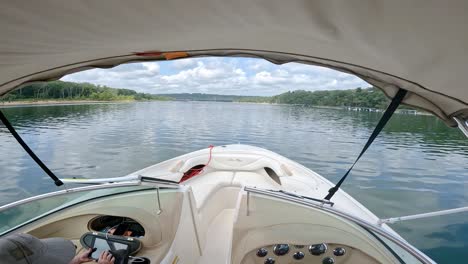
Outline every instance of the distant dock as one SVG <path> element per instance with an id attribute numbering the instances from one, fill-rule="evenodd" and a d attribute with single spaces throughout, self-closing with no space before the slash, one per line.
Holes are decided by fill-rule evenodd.
<path id="1" fill-rule="evenodd" d="M 385 110 L 376 108 L 358 107 L 345 107 L 343 108 L 349 111 L 368 112 L 382 112 Z M 399 109 L 394 112 L 396 113 L 402 114 L 417 115 L 430 115 L 429 113 L 423 112 L 418 111 L 413 109 Z"/>

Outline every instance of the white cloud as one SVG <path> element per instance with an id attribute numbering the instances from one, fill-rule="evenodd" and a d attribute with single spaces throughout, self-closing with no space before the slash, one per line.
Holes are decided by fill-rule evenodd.
<path id="1" fill-rule="evenodd" d="M 63 78 L 68 81 L 87 82 L 119 88 L 127 88 L 146 93 L 168 93 L 195 92 L 248 95 L 273 95 L 292 90 L 312 90 L 347 89 L 370 86 L 355 76 L 325 68 L 295 63 L 290 63 L 282 65 L 276 65 L 264 60 L 247 58 L 215 58 L 184 59 L 164 62 L 147 62 L 122 65 L 111 69 L 101 69 L 91 70 L 70 75 Z"/>
<path id="2" fill-rule="evenodd" d="M 265 70 L 271 67 L 272 64 L 266 60 L 256 59 L 254 60 L 249 61 L 248 69 L 254 71 L 260 71 Z"/>
<path id="3" fill-rule="evenodd" d="M 160 65 L 158 63 L 154 62 L 145 62 L 141 64 L 145 67 L 146 67 L 149 72 L 154 74 L 158 74 L 160 69 Z"/>
<path id="4" fill-rule="evenodd" d="M 253 80 L 253 83 L 259 85 L 274 85 L 278 84 L 283 83 L 287 80 L 284 76 L 286 74 L 278 74 L 278 72 L 274 73 L 265 71 L 263 71 L 256 74 Z"/>

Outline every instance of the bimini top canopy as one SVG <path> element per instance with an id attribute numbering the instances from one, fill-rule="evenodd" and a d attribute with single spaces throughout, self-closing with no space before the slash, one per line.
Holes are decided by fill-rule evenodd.
<path id="1" fill-rule="evenodd" d="M 109 67 L 132 61 L 172 59 L 196 56 L 246 56 L 261 57 L 276 63 L 285 63 L 293 61 L 324 66 L 353 74 L 382 89 L 388 97 L 393 97 L 399 87 L 409 91 L 403 102 L 429 111 L 441 118 L 450 126 L 458 126 L 453 117 L 468 120 L 468 34 L 466 34 L 468 22 L 468 1 L 425 1 L 385 0 L 363 1 L 258 0 L 252 1 L 213 0 L 184 1 L 178 0 L 165 1 L 149 0 L 130 1 L 124 0 L 74 1 L 43 0 L 39 1 L 2 1 L 0 12 L 0 95 L 28 82 L 57 79 L 66 74 L 94 67 Z"/>

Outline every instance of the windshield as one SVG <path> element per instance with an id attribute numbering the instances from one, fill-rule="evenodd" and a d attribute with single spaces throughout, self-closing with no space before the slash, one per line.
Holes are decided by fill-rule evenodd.
<path id="1" fill-rule="evenodd" d="M 419 254 L 421 253 L 417 250 L 413 248 L 414 252 L 408 252 L 408 249 L 405 249 L 391 240 L 384 236 L 368 229 L 369 228 L 367 228 L 363 226 L 361 227 L 365 229 L 370 233 L 386 247 L 394 256 L 399 262 L 400 263 L 404 264 L 405 263 L 413 263 L 417 264 L 420 263 L 424 263 L 419 260 L 412 254 Z"/>
<path id="2" fill-rule="evenodd" d="M 72 193 L 70 190 L 47 194 L 47 195 L 37 197 L 34 199 L 19 201 L 16 206 L 7 205 L 0 208 L 0 235 L 3 235 L 33 221 L 51 214 L 62 209 L 87 201 L 108 196 L 130 192 L 149 190 L 154 189 L 153 187 L 143 186 L 136 185 L 138 186 L 127 186 L 107 188 L 100 186 L 93 186 L 101 189 L 84 190 L 90 187 L 72 189 Z"/>
<path id="3" fill-rule="evenodd" d="M 359 229 L 362 229 L 371 234 L 375 238 L 375 242 L 383 245 L 395 258 L 398 263 L 412 263 L 416 264 L 427 263 L 435 263 L 403 239 L 392 234 L 381 226 L 374 225 L 349 214 L 333 208 L 333 207 L 317 201 L 317 199 L 312 200 L 304 199 L 304 197 L 287 193 L 268 190 L 264 189 L 245 187 L 246 192 L 279 198 L 283 200 L 307 206 L 313 208 L 325 211 L 338 217 L 343 221 L 354 226 Z"/>

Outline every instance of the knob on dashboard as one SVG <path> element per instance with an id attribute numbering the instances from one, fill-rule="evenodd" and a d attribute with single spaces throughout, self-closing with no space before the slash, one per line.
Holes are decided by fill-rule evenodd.
<path id="1" fill-rule="evenodd" d="M 325 253 L 327 250 L 327 245 L 323 243 L 322 244 L 318 244 L 310 245 L 309 247 L 309 251 L 312 255 L 317 256 L 318 256 Z"/>
<path id="2" fill-rule="evenodd" d="M 333 254 L 336 256 L 341 256 L 345 255 L 346 251 L 345 249 L 341 247 L 338 247 L 333 250 Z"/>
<path id="3" fill-rule="evenodd" d="M 278 256 L 282 256 L 288 253 L 290 248 L 288 244 L 278 244 L 274 246 L 273 250 L 274 254 Z"/>
<path id="4" fill-rule="evenodd" d="M 335 263 L 334 259 L 330 257 L 327 257 L 322 260 L 322 264 L 333 264 Z"/>
<path id="5" fill-rule="evenodd" d="M 264 262 L 264 264 L 275 264 L 275 259 L 271 258 L 267 258 Z"/>
<path id="6" fill-rule="evenodd" d="M 294 253 L 293 258 L 297 260 L 300 260 L 304 258 L 305 256 L 306 255 L 302 252 L 298 251 L 299 252 Z"/>
<path id="7" fill-rule="evenodd" d="M 264 257 L 268 254 L 268 250 L 265 248 L 262 248 L 258 249 L 258 250 L 256 254 L 258 257 Z"/>

